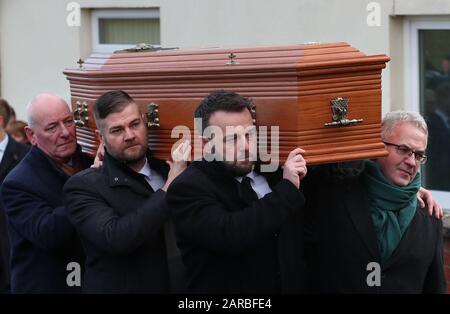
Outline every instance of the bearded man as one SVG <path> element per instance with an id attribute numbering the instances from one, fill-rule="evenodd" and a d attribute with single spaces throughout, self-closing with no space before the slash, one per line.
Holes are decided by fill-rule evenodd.
<path id="1" fill-rule="evenodd" d="M 217 91 L 207 96 L 199 105 L 195 112 L 195 118 L 202 119 L 202 129 L 198 130 L 201 135 L 214 134 L 214 136 L 201 136 L 206 153 L 201 161 L 194 161 L 170 186 L 167 197 L 168 206 L 173 213 L 175 232 L 184 263 L 187 269 L 189 291 L 196 293 L 289 293 L 302 292 L 304 282 L 301 247 L 301 209 L 305 201 L 302 193 L 299 189 L 301 180 L 306 175 L 306 164 L 302 156 L 303 150 L 296 148 L 289 155 L 282 170 L 271 173 L 261 173 L 254 156 L 256 142 L 251 138 L 255 134 L 251 112 L 251 101 L 233 92 Z"/>
<path id="2" fill-rule="evenodd" d="M 167 293 L 173 291 L 170 280 L 167 241 L 168 235 L 165 231 L 168 215 L 166 203 L 166 190 L 176 176 L 186 168 L 186 161 L 166 162 L 153 158 L 148 146 L 148 133 L 144 117 L 140 112 L 138 106 L 128 94 L 122 91 L 109 91 L 98 98 L 94 106 L 94 113 L 100 139 L 105 148 L 103 163 L 101 167 L 88 169 L 71 178 L 64 187 L 64 200 L 69 213 L 69 217 L 75 226 L 86 253 L 86 269 L 84 273 L 82 289 L 84 293 Z M 182 144 L 177 152 L 186 157 L 190 154 L 190 145 Z"/>

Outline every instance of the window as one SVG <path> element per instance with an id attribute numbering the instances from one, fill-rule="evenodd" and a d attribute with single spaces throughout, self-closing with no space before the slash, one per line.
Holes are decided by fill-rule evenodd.
<path id="1" fill-rule="evenodd" d="M 427 151 L 428 160 L 426 164 L 422 166 L 423 184 L 426 188 L 433 190 L 433 194 L 446 210 L 450 210 L 450 22 L 420 18 L 407 20 L 405 66 L 406 78 L 405 99 L 409 110 L 420 111 L 427 121 L 429 129 L 429 139 Z"/>
<path id="2" fill-rule="evenodd" d="M 93 43 L 92 47 L 94 52 L 112 52 L 118 50 L 130 48 L 140 43 L 144 43 L 158 46 L 160 43 L 160 30 L 159 9 L 96 9 L 92 11 L 92 37 Z"/>

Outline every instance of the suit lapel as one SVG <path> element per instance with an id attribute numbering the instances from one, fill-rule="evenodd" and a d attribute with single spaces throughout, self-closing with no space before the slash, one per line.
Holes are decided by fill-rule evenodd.
<path id="1" fill-rule="evenodd" d="M 134 193 L 143 195 L 147 196 L 154 192 L 143 176 L 129 169 L 122 163 L 117 161 L 110 155 L 106 152 L 103 166 L 107 173 L 109 180 L 109 185 L 112 187 L 118 187 L 125 186 L 131 189 Z"/>
<path id="2" fill-rule="evenodd" d="M 136 178 L 135 176 L 131 176 L 127 174 L 121 173 L 121 171 L 114 171 L 113 175 L 109 177 L 109 183 L 111 187 L 121 187 L 125 186 L 134 192 L 134 193 L 139 194 L 146 196 L 150 195 L 154 191 L 151 187 L 145 180 L 145 178 Z"/>
<path id="3" fill-rule="evenodd" d="M 133 178 L 129 185 L 130 188 L 136 193 L 148 196 L 154 192 L 153 188 L 151 187 L 145 179 L 146 178 L 142 178 L 142 180 L 137 180 Z"/>
<path id="4" fill-rule="evenodd" d="M 361 176 L 353 179 L 350 185 L 348 185 L 346 193 L 351 193 L 352 197 L 344 197 L 346 206 L 354 226 L 373 257 L 377 260 L 381 260 L 380 256 L 375 232 L 368 209 L 369 204 L 368 203 L 367 194 L 364 187 L 364 183 Z"/>
<path id="5" fill-rule="evenodd" d="M 415 243 L 414 238 L 415 234 L 409 230 L 416 230 L 415 226 L 419 221 L 419 216 L 417 210 L 421 209 L 416 209 L 416 212 L 411 222 L 405 231 L 400 241 L 384 265 L 384 269 L 387 269 L 393 265 L 400 257 L 405 256 L 405 253 L 409 251 L 411 247 L 410 243 Z"/>
<path id="6" fill-rule="evenodd" d="M 245 205 L 244 201 L 239 198 L 238 187 L 238 182 L 233 176 L 229 174 L 226 170 L 219 162 L 215 161 L 210 161 L 203 160 L 199 161 L 194 161 L 191 165 L 197 168 L 208 176 L 213 182 L 217 183 L 223 193 L 226 197 L 224 200 L 228 203 L 243 203 L 240 205 Z M 232 206 L 229 208 L 239 208 L 239 206 Z"/>

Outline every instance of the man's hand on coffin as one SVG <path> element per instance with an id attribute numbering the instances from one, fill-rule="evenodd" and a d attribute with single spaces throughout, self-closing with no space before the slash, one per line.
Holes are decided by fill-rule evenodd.
<path id="1" fill-rule="evenodd" d="M 418 192 L 417 194 L 417 198 L 419 202 L 420 207 L 423 208 L 426 206 L 428 207 L 428 212 L 431 217 L 434 213 L 434 215 L 437 219 L 441 219 L 443 216 L 443 210 L 440 204 L 435 200 L 434 200 L 432 195 L 430 191 L 421 187 Z"/>
<path id="2" fill-rule="evenodd" d="M 104 146 L 103 142 L 101 142 L 97 150 L 95 158 L 93 164 L 90 166 L 93 168 L 98 168 L 103 165 L 102 164 L 104 157 Z"/>
<path id="3" fill-rule="evenodd" d="M 168 178 L 162 190 L 167 191 L 168 188 L 173 180 L 187 168 L 187 162 L 190 158 L 191 154 L 191 146 L 189 141 L 185 141 L 178 146 L 172 153 L 172 161 L 165 161 L 170 165 L 170 170 L 168 174 Z"/>
<path id="4" fill-rule="evenodd" d="M 306 162 L 302 155 L 305 151 L 301 148 L 297 148 L 290 152 L 284 164 L 283 169 L 283 178 L 288 180 L 294 184 L 298 189 L 300 186 L 300 182 L 305 176 L 307 172 Z"/>

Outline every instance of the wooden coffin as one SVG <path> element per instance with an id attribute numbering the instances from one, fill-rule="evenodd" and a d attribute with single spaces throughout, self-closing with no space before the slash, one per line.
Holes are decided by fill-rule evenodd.
<path id="1" fill-rule="evenodd" d="M 284 160 L 290 150 L 298 146 L 305 149 L 308 163 L 315 164 L 377 157 L 387 155 L 380 137 L 381 107 L 381 72 L 390 58 L 384 55 L 368 56 L 346 43 L 325 44 L 306 44 L 285 46 L 196 50 L 124 51 L 108 54 L 92 54 L 80 68 L 65 69 L 64 73 L 70 82 L 71 103 L 77 122 L 77 139 L 87 153 L 94 154 L 99 141 L 94 136 L 95 124 L 92 111 L 93 102 L 106 91 L 120 89 L 129 93 L 139 105 L 143 113 L 147 113 L 149 120 L 149 145 L 158 158 L 169 159 L 172 144 L 179 140 L 170 136 L 174 126 L 183 125 L 193 129 L 194 124 L 193 113 L 199 102 L 211 91 L 221 89 L 238 92 L 246 97 L 251 97 L 256 108 L 256 126 L 279 126 L 280 159 Z"/>

